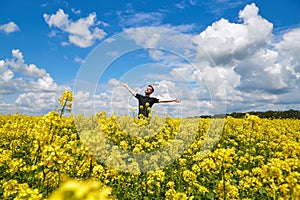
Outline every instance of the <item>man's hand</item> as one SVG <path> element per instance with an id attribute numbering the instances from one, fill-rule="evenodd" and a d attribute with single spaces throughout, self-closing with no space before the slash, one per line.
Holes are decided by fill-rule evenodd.
<path id="1" fill-rule="evenodd" d="M 120 86 L 128 87 L 128 84 L 126 83 L 119 83 L 119 87 Z"/>
<path id="2" fill-rule="evenodd" d="M 129 87 L 127 83 L 121 83 L 119 84 L 123 86 L 134 96 L 136 96 L 136 92 L 132 89 Z"/>
<path id="3" fill-rule="evenodd" d="M 174 102 L 179 103 L 181 102 L 181 99 L 180 101 L 177 97 L 174 101 Z"/>

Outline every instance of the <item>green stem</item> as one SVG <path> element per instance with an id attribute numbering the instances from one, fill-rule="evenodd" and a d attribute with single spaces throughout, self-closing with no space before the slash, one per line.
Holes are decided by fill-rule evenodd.
<path id="1" fill-rule="evenodd" d="M 61 118 L 64 112 L 64 110 L 68 100 L 68 97 L 65 101 L 63 106 L 61 110 L 60 116 Z"/>

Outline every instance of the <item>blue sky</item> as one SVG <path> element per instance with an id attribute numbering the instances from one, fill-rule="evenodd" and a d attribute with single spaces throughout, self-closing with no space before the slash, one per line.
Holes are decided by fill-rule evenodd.
<path id="1" fill-rule="evenodd" d="M 300 4 L 298 0 L 252 1 L 216 0 L 202 1 L 193 0 L 163 1 L 23 1 L 12 0 L 0 2 L 1 11 L 0 20 L 0 113 L 44 114 L 55 109 L 58 98 L 65 89 L 74 90 L 76 100 L 75 107 L 78 112 L 88 113 L 103 110 L 122 114 L 132 112 L 131 108 L 136 107 L 136 99 L 118 84 L 125 81 L 138 92 L 143 93 L 146 84 L 153 84 L 157 90 L 153 95 L 161 99 L 178 98 L 183 99 L 181 104 L 170 103 L 155 106 L 157 112 L 178 116 L 190 116 L 226 112 L 235 112 L 275 110 L 300 109 L 300 41 Z M 125 52 L 119 54 L 126 45 L 134 45 Z M 104 62 L 110 56 L 114 57 L 112 61 L 104 66 Z"/>

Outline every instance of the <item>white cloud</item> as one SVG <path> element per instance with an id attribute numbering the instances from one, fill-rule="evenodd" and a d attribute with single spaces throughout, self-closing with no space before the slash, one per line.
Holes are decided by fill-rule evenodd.
<path id="1" fill-rule="evenodd" d="M 175 30 L 182 33 L 187 33 L 194 32 L 194 30 L 198 28 L 196 24 L 190 24 L 174 25 L 176 26 L 169 24 L 165 24 L 160 27 L 162 27 L 170 29 Z"/>
<path id="2" fill-rule="evenodd" d="M 71 10 L 73 13 L 79 15 L 77 14 L 81 14 L 81 10 L 77 10 L 73 8 Z"/>
<path id="3" fill-rule="evenodd" d="M 12 50 L 12 58 L 8 58 L 4 60 L 0 60 L 0 81 L 1 79 L 0 85 L 1 87 L 0 94 L 11 94 L 15 93 L 19 91 L 27 91 L 32 89 L 30 86 L 30 82 L 34 82 L 37 79 L 44 78 L 42 77 L 47 76 L 47 74 L 45 70 L 37 67 L 36 65 L 32 64 L 26 64 L 24 60 L 23 55 L 21 51 L 17 49 L 18 50 Z M 17 74 L 17 76 L 14 75 Z"/>
<path id="4" fill-rule="evenodd" d="M 129 37 L 135 41 L 137 45 L 142 47 L 149 48 L 155 48 L 157 47 L 157 43 L 161 38 L 160 39 L 160 34 L 155 31 L 157 30 L 150 31 L 146 29 L 141 28 L 137 29 L 131 28 L 130 29 L 126 29 L 125 32 Z"/>
<path id="5" fill-rule="evenodd" d="M 119 12 L 117 13 L 119 17 L 120 20 L 120 24 L 123 28 L 127 29 L 139 27 L 160 27 L 175 30 L 179 32 L 184 33 L 192 32 L 197 28 L 197 24 L 178 24 L 180 25 L 164 24 L 163 21 L 166 15 L 162 12 L 164 11 L 158 12 L 141 13 L 137 13 L 134 11 L 130 10 L 130 11 L 123 13 L 124 12 Z M 184 3 L 181 5 L 184 6 Z M 180 4 L 177 5 L 180 6 Z"/>
<path id="6" fill-rule="evenodd" d="M 295 102 L 296 97 L 289 93 L 299 90 L 299 81 L 300 75 L 299 58 L 300 48 L 299 37 L 300 33 L 298 29 L 291 30 L 286 32 L 278 43 L 274 43 L 273 38 L 273 25 L 258 14 L 258 9 L 253 3 L 245 7 L 239 14 L 240 19 L 242 19 L 242 23 L 232 23 L 225 19 L 222 19 L 214 23 L 201 33 L 195 37 L 204 51 L 199 51 L 198 60 L 206 53 L 210 55 L 214 62 L 211 66 L 219 69 L 220 75 L 223 79 L 228 101 L 228 109 L 231 111 L 263 109 L 270 109 L 271 105 L 276 109 L 280 108 L 280 104 L 284 108 L 289 107 L 281 100 L 287 96 L 291 98 L 290 102 Z M 201 70 L 205 78 L 209 78 L 204 69 Z M 290 105 L 295 107 L 295 104 Z"/>
<path id="7" fill-rule="evenodd" d="M 207 27 L 205 31 L 194 37 L 194 38 L 199 44 L 199 46 L 205 50 L 217 65 L 226 65 L 231 63 L 236 60 L 241 60 L 254 53 L 261 48 L 265 48 L 271 42 L 273 35 L 272 36 L 273 25 L 262 17 L 258 15 L 258 9 L 254 4 L 245 6 L 244 10 L 240 11 L 239 17 L 243 20 L 243 24 L 230 23 L 227 19 L 222 19 L 212 24 L 211 26 Z M 200 59 L 204 55 L 199 55 Z"/>
<path id="8" fill-rule="evenodd" d="M 6 82 L 11 81 L 14 76 L 14 74 L 11 70 L 7 69 L 9 70 L 5 71 L 1 77 L 4 82 Z"/>
<path id="9" fill-rule="evenodd" d="M 61 9 L 60 9 L 56 12 L 57 13 L 52 15 L 44 14 L 43 16 L 47 24 L 51 27 L 53 26 L 56 27 L 63 29 L 63 30 L 66 29 L 69 23 L 68 15 L 64 13 L 65 12 Z"/>
<path id="10" fill-rule="evenodd" d="M 291 82 L 290 81 L 291 75 L 289 71 L 283 66 L 278 63 L 277 64 L 278 56 L 277 52 L 268 49 L 264 49 L 259 51 L 254 55 L 246 59 L 245 59 L 236 66 L 235 69 L 236 72 L 241 75 L 241 83 L 238 87 L 239 89 L 247 91 L 256 90 L 262 90 L 269 93 L 278 93 L 287 92 Z"/>
<path id="11" fill-rule="evenodd" d="M 40 93 L 31 92 L 27 93 L 21 93 L 15 101 L 14 106 L 15 106 L 20 109 L 19 112 L 23 110 L 27 110 L 27 112 L 35 113 L 39 113 L 47 111 L 55 111 L 57 104 L 57 100 L 59 96 L 59 94 L 54 95 L 51 93 Z"/>
<path id="12" fill-rule="evenodd" d="M 0 26 L 0 32 L 3 32 L 7 34 L 19 31 L 20 30 L 18 26 L 18 25 L 13 22 L 9 22 L 9 23 L 1 25 Z"/>
<path id="13" fill-rule="evenodd" d="M 73 104 L 73 113 L 75 114 L 79 114 L 90 115 L 105 110 L 108 114 L 112 114 L 113 113 L 112 108 L 113 108 L 112 103 L 112 98 L 113 98 L 110 92 L 108 93 L 107 91 L 103 91 L 99 94 L 95 94 L 95 91 L 91 92 L 89 91 L 78 91 L 74 93 L 75 100 Z M 115 102 L 118 106 L 122 105 L 122 101 L 120 102 Z"/>
<path id="14" fill-rule="evenodd" d="M 157 26 L 161 25 L 164 15 L 162 13 L 158 12 L 153 12 L 149 13 L 128 13 L 122 14 L 124 13 L 119 13 L 120 25 L 124 27 L 132 27 L 151 26 Z"/>
<path id="15" fill-rule="evenodd" d="M 283 35 L 282 40 L 275 44 L 276 49 L 278 52 L 281 59 L 282 65 L 286 66 L 299 80 L 300 76 L 300 56 L 299 58 L 300 52 L 300 28 L 296 29 L 294 29 L 287 32 Z"/>
<path id="16" fill-rule="evenodd" d="M 27 76 L 32 77 L 38 78 L 43 76 L 46 75 L 46 71 L 43 69 L 38 68 L 36 65 L 32 64 L 25 64 L 25 63 L 22 52 L 18 49 L 14 49 L 13 51 L 12 49 L 12 54 L 13 58 L 11 59 L 6 59 L 5 64 L 6 65 L 12 67 L 13 71 L 16 72 L 20 73 Z"/>
<path id="17" fill-rule="evenodd" d="M 75 62 L 80 63 L 84 63 L 85 61 L 85 60 L 77 56 L 74 58 L 74 60 Z"/>
<path id="18" fill-rule="evenodd" d="M 148 53 L 149 53 L 150 58 L 164 62 L 165 59 L 169 64 L 168 60 L 173 56 L 172 60 L 176 59 L 180 59 L 178 55 L 185 57 L 186 56 L 190 56 L 191 52 L 187 51 L 195 51 L 193 44 L 190 43 L 192 39 L 172 29 L 168 29 L 163 27 L 159 27 L 145 28 L 136 28 L 138 29 L 131 28 L 124 30 L 125 36 L 134 41 L 138 47 L 142 48 L 149 49 Z M 177 55 L 173 55 L 174 51 Z"/>
<path id="19" fill-rule="evenodd" d="M 207 5 L 209 9 L 207 10 L 212 13 L 219 16 L 222 16 L 225 11 L 231 9 L 233 9 L 239 6 L 243 5 L 248 2 L 250 2 L 250 0 L 208 0 L 210 1 L 200 2 L 203 4 Z"/>
<path id="20" fill-rule="evenodd" d="M 177 3 L 175 3 L 175 7 L 180 9 L 184 9 L 190 6 L 190 5 L 195 6 L 198 2 L 195 0 L 182 0 L 181 2 Z"/>
<path id="21" fill-rule="evenodd" d="M 40 78 L 36 81 L 36 80 L 30 82 L 30 88 L 33 90 L 50 91 L 58 91 L 62 89 L 60 88 L 59 88 L 58 84 L 54 82 L 53 78 L 48 74 L 46 74 L 46 75 Z"/>
<path id="22" fill-rule="evenodd" d="M 101 29 L 96 25 L 102 24 L 106 26 L 107 26 L 107 24 L 96 20 L 96 13 L 91 13 L 85 18 L 81 18 L 76 21 L 71 21 L 73 20 L 69 19 L 69 15 L 64 13 L 63 9 L 59 9 L 56 13 L 51 15 L 45 14 L 43 16 L 46 22 L 49 26 L 50 27 L 55 27 L 68 34 L 69 43 L 70 43 L 83 48 L 89 47 L 94 44 L 96 40 L 100 40 L 104 38 L 106 34 L 103 29 Z"/>
<path id="23" fill-rule="evenodd" d="M 10 113 L 18 111 L 19 113 L 30 114 L 43 114 L 50 111 L 54 111 L 58 101 L 57 101 L 62 92 L 67 89 L 71 88 L 67 86 L 61 86 L 54 82 L 53 78 L 47 73 L 44 69 L 40 68 L 33 64 L 26 64 L 24 60 L 22 52 L 19 50 L 12 50 L 12 58 L 7 58 L 4 60 L 0 60 L 0 92 L 1 100 L 0 107 L 1 113 Z"/>
<path id="24" fill-rule="evenodd" d="M 5 60 L 0 60 L 0 95 L 5 95 L 14 93 L 18 91 L 20 87 L 21 88 L 24 88 L 25 84 L 26 85 L 24 80 L 21 78 L 14 78 L 14 70 L 12 69 L 10 69 L 10 67 Z"/>
<path id="25" fill-rule="evenodd" d="M 176 7 L 180 9 L 185 9 L 187 6 L 185 2 L 183 1 L 180 2 L 175 4 L 175 8 Z"/>
<path id="26" fill-rule="evenodd" d="M 112 85 L 117 86 L 121 83 L 119 80 L 112 78 L 114 79 L 110 79 L 108 83 Z"/>

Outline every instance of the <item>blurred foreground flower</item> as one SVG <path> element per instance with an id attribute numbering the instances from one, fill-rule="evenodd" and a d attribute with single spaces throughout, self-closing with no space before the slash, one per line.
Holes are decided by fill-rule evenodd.
<path id="1" fill-rule="evenodd" d="M 110 200 L 115 199 L 111 196 L 111 188 L 108 187 L 104 185 L 97 181 L 91 180 L 82 181 L 76 180 L 70 180 L 66 182 L 58 189 L 47 199 L 50 200 Z"/>

